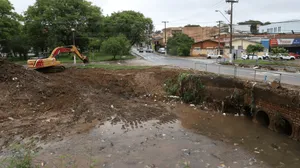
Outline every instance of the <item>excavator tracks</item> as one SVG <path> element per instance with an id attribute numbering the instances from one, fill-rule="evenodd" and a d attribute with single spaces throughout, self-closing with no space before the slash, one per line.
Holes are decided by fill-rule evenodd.
<path id="1" fill-rule="evenodd" d="M 48 67 L 44 68 L 36 69 L 38 72 L 45 73 L 54 73 L 63 72 L 66 68 L 65 67 L 60 65 L 61 66 L 56 66 Z"/>

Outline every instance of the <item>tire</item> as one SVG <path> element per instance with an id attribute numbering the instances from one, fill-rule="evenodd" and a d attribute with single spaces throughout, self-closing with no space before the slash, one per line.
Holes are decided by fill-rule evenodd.
<path id="1" fill-rule="evenodd" d="M 221 59 L 222 57 L 219 56 L 217 59 Z"/>
<path id="2" fill-rule="evenodd" d="M 211 57 L 207 57 L 207 59 L 211 59 Z"/>
<path id="3" fill-rule="evenodd" d="M 291 58 L 291 60 L 296 60 L 293 58 Z"/>

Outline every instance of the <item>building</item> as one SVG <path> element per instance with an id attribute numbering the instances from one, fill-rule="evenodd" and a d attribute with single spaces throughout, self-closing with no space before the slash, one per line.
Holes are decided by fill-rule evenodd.
<path id="1" fill-rule="evenodd" d="M 202 40 L 210 39 L 211 37 L 219 32 L 219 29 L 216 27 L 184 27 L 183 29 L 183 33 L 194 39 L 195 42 L 204 41 Z"/>
<path id="2" fill-rule="evenodd" d="M 270 46 L 271 48 L 278 47 L 282 47 L 286 49 L 290 52 L 295 53 L 300 53 L 300 38 L 272 38 L 274 39 L 270 39 Z"/>
<path id="3" fill-rule="evenodd" d="M 268 25 L 260 26 L 259 28 L 259 32 L 262 33 L 274 34 L 281 33 L 291 34 L 296 33 L 300 33 L 300 20 L 293 20 L 291 21 L 275 22 Z"/>
<path id="4" fill-rule="evenodd" d="M 260 44 L 260 42 L 248 40 L 249 39 L 234 39 L 232 42 L 233 49 L 233 53 L 235 53 L 237 57 L 241 57 L 242 55 L 246 54 L 246 50 L 249 45 L 253 45 Z M 226 48 L 229 48 L 230 43 L 228 42 L 226 42 L 225 45 Z M 261 55 L 260 53 L 259 55 Z"/>
<path id="5" fill-rule="evenodd" d="M 194 39 L 195 43 L 197 41 L 201 41 L 207 39 L 209 39 L 218 32 L 219 29 L 216 27 L 170 27 L 165 30 L 164 28 L 163 31 L 163 45 L 165 42 L 165 34 L 166 32 L 167 39 L 171 37 L 176 33 L 183 33 Z"/>
<path id="6" fill-rule="evenodd" d="M 233 32 L 236 33 L 251 33 L 251 25 L 233 25 Z"/>
<path id="7" fill-rule="evenodd" d="M 207 39 L 209 40 L 205 40 L 194 43 L 191 48 L 191 56 L 201 56 L 205 57 L 209 54 L 213 54 L 215 55 L 219 54 L 218 51 L 219 46 L 219 42 L 218 41 Z M 221 42 L 220 45 L 220 52 L 221 56 L 223 54 L 224 42 Z"/>

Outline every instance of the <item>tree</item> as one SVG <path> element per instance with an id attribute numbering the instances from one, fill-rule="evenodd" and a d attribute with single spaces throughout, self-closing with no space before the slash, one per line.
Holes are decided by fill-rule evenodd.
<path id="1" fill-rule="evenodd" d="M 119 56 L 128 54 L 130 50 L 131 46 L 130 41 L 123 35 L 119 35 L 115 37 L 111 37 L 102 43 L 102 49 L 105 53 L 110 54 L 111 54 L 114 56 L 114 60 L 119 54 Z"/>
<path id="2" fill-rule="evenodd" d="M 268 21 L 268 22 L 263 23 L 263 25 L 268 25 L 272 23 Z"/>
<path id="3" fill-rule="evenodd" d="M 264 50 L 264 46 L 260 44 L 255 44 L 257 45 L 249 45 L 246 50 L 248 54 L 249 53 L 250 55 L 250 53 L 254 54 L 258 52 L 262 52 Z"/>
<path id="4" fill-rule="evenodd" d="M 11 3 L 7 0 L 0 0 L 0 44 L 1 48 L 0 49 L 1 50 L 0 52 L 10 53 L 12 49 L 9 44 L 10 44 L 10 42 L 14 36 L 20 33 L 20 27 L 21 25 L 18 20 L 20 19 L 20 17 L 16 12 L 15 14 L 14 9 Z"/>
<path id="5" fill-rule="evenodd" d="M 288 52 L 289 51 L 284 48 L 280 47 L 275 47 L 277 48 L 272 48 L 271 50 L 273 55 L 279 56 L 279 54 L 287 54 Z"/>
<path id="6" fill-rule="evenodd" d="M 243 22 L 239 22 L 238 25 L 251 25 L 250 29 L 252 34 L 257 34 L 259 32 L 258 29 L 258 25 L 262 25 L 264 24 L 260 21 L 256 20 L 250 20 Z"/>
<path id="7" fill-rule="evenodd" d="M 187 25 L 183 27 L 200 27 L 200 25 L 195 25 L 189 24 Z"/>
<path id="8" fill-rule="evenodd" d="M 108 38 L 109 37 L 115 36 L 121 33 L 125 35 L 132 45 L 140 43 L 146 40 L 147 37 L 149 33 L 152 33 L 153 28 L 153 24 L 152 19 L 148 18 L 147 18 L 141 13 L 133 11 L 121 11 L 123 12 L 112 13 L 111 16 L 106 17 L 104 24 L 105 34 Z"/>
<path id="9" fill-rule="evenodd" d="M 93 36 L 100 36 L 100 27 L 102 23 L 103 19 L 102 13 L 100 8 L 85 0 L 37 0 L 34 5 L 29 7 L 25 13 L 25 30 L 27 31 L 30 43 L 37 51 L 45 51 L 53 48 L 60 45 L 72 45 L 72 33 L 71 29 L 74 28 L 76 32 L 75 31 L 76 44 L 83 50 L 88 48 L 88 37 Z"/>
<path id="10" fill-rule="evenodd" d="M 189 56 L 190 54 L 190 49 L 192 45 L 194 42 L 194 40 L 187 35 L 182 33 L 175 33 L 174 36 L 168 39 L 167 44 L 168 47 L 167 48 L 169 54 L 172 55 L 185 56 Z"/>

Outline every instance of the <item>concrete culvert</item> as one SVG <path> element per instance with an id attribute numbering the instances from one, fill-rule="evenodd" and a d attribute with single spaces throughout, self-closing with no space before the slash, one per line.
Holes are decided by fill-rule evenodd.
<path id="1" fill-rule="evenodd" d="M 282 117 L 281 117 L 277 119 L 276 119 L 275 123 L 275 127 L 276 131 L 282 134 L 284 134 L 290 136 L 292 135 L 292 126 L 289 121 Z"/>
<path id="2" fill-rule="evenodd" d="M 256 118 L 257 122 L 266 127 L 268 127 L 270 123 L 270 121 L 269 117 L 267 113 L 263 111 L 258 111 L 256 114 Z"/>

